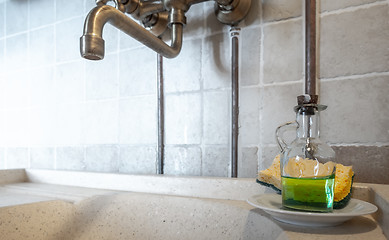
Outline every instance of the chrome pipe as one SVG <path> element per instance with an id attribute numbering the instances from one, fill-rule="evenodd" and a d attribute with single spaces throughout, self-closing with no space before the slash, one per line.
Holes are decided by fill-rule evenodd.
<path id="1" fill-rule="evenodd" d="M 165 148 L 164 141 L 165 135 L 164 131 L 165 127 L 164 108 L 164 85 L 163 62 L 163 55 L 162 57 L 159 53 L 157 56 L 157 92 L 158 104 L 157 102 L 158 110 L 158 137 L 157 142 L 158 140 L 157 160 L 156 173 L 159 174 L 164 174 L 164 156 Z"/>
<path id="2" fill-rule="evenodd" d="M 312 95 L 312 96 L 317 95 L 316 90 L 316 78 L 317 80 L 316 71 L 316 53 L 317 55 L 316 48 L 317 42 L 316 37 L 317 33 L 316 22 L 317 19 L 316 14 L 316 0 L 306 0 L 305 3 L 305 94 Z"/>
<path id="3" fill-rule="evenodd" d="M 140 2 L 139 13 L 138 11 L 137 18 L 142 20 L 149 15 L 165 11 L 164 4 L 161 2 L 163 1 L 150 1 L 146 2 Z"/>
<path id="4" fill-rule="evenodd" d="M 167 58 L 173 58 L 177 56 L 181 50 L 182 46 L 183 32 L 183 24 L 178 22 L 171 23 L 171 46 L 168 45 L 160 39 L 152 34 L 116 8 L 106 5 L 98 6 L 91 10 L 86 18 L 84 26 L 84 31 L 83 35 L 80 39 L 80 48 L 81 56 L 87 59 L 94 60 L 100 60 L 104 58 L 104 41 L 102 37 L 103 27 L 107 22 L 124 32 L 156 52 Z"/>
<path id="5" fill-rule="evenodd" d="M 232 49 L 231 60 L 231 77 L 232 83 L 231 87 L 232 109 L 232 114 L 231 119 L 232 117 L 231 142 L 231 178 L 238 178 L 238 147 L 239 125 L 239 33 L 240 29 L 234 27 L 230 29 L 231 35 L 231 39 L 232 43 L 231 45 Z"/>

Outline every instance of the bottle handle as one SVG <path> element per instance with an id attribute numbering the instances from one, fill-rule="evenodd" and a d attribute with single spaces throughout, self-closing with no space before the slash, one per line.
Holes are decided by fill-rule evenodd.
<path id="1" fill-rule="evenodd" d="M 292 122 L 287 122 L 277 127 L 276 132 L 276 139 L 282 154 L 284 152 L 288 144 L 285 141 L 283 137 L 284 133 L 287 131 L 294 130 L 295 132 L 299 124 L 295 121 L 290 121 Z"/>

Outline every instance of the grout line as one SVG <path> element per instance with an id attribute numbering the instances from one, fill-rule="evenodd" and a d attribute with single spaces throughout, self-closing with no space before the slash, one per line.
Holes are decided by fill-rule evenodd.
<path id="1" fill-rule="evenodd" d="M 203 176 L 204 172 L 203 170 L 203 166 L 204 162 L 203 163 L 204 155 L 204 141 L 205 121 L 205 116 L 204 111 L 205 103 L 204 98 L 205 100 L 204 93 L 205 95 L 204 89 L 203 64 L 204 50 L 205 40 L 204 38 L 199 41 L 201 42 L 200 49 L 200 72 L 199 77 L 200 75 L 199 84 L 199 91 L 201 92 L 200 99 L 201 103 L 199 104 L 201 105 L 200 112 L 201 125 L 200 138 L 200 152 L 201 150 L 200 157 L 200 176 Z M 206 28 L 206 21 L 207 20 L 203 21 L 203 26 L 205 30 Z M 205 4 L 203 4 L 203 17 L 205 14 L 205 10 L 204 8 Z M 167 95 L 167 93 L 164 94 Z"/>
<path id="2" fill-rule="evenodd" d="M 370 77 L 376 77 L 385 76 L 389 76 L 389 72 L 374 72 L 370 73 L 360 74 L 344 76 L 339 76 L 331 78 L 321 78 L 320 81 L 328 82 L 335 81 L 342 81 L 354 79 L 358 79 Z"/>
<path id="3" fill-rule="evenodd" d="M 28 77 L 27 75 L 28 90 L 29 88 L 28 96 L 28 100 L 27 100 L 29 108 L 28 109 L 27 120 L 28 142 L 27 146 L 28 156 L 28 163 L 27 165 L 30 169 L 31 165 L 31 141 L 32 137 L 31 130 L 31 120 L 32 116 L 31 103 L 31 90 L 32 92 L 31 84 L 31 80 L 30 73 Z M 30 19 L 31 3 L 32 2 L 28 1 L 27 6 L 28 9 L 27 14 L 27 60 L 27 71 L 31 72 L 31 59 L 32 61 L 30 54 L 31 50 L 30 41 L 31 43 L 30 34 L 31 33 L 30 26 Z"/>
<path id="4" fill-rule="evenodd" d="M 291 81 L 286 82 L 272 83 L 267 83 L 263 84 L 262 88 L 264 88 L 274 86 L 284 86 L 296 84 L 299 84 L 303 83 L 303 79 L 299 79 L 301 80 Z"/>
<path id="5" fill-rule="evenodd" d="M 370 143 L 366 142 L 368 143 L 329 143 L 330 146 L 339 147 L 384 147 L 389 146 L 389 142 L 382 142 Z"/>
<path id="6" fill-rule="evenodd" d="M 54 54 L 53 52 L 54 58 L 54 63 L 56 63 L 57 57 L 57 46 L 56 42 L 57 36 L 57 28 L 56 30 L 57 24 L 54 24 L 53 28 L 54 34 L 54 39 L 53 43 L 54 47 Z M 56 141 L 54 142 L 53 153 L 54 157 L 53 162 L 54 160 L 52 168 L 57 169 L 57 143 Z M 53 75 L 54 73 L 53 80 L 53 88 L 55 92 L 57 89 L 57 64 L 55 64 L 55 65 L 53 68 Z M 58 127 L 58 113 L 59 112 L 55 111 L 55 131 L 57 131 Z M 53 8 L 54 14 L 54 19 L 57 19 L 56 9 L 57 9 L 56 1 L 54 1 L 54 10 Z M 58 109 L 58 102 L 56 96 L 55 99 L 55 109 Z M 55 136 L 58 136 L 56 133 Z"/>
<path id="7" fill-rule="evenodd" d="M 302 21 L 303 19 L 303 17 L 302 16 L 298 16 L 296 17 L 292 17 L 278 20 L 278 19 L 276 20 L 262 23 L 262 26 L 265 27 L 281 24 L 292 22 Z"/>
<path id="8" fill-rule="evenodd" d="M 0 30 L 3 32 L 3 37 L 0 38 L 0 40 L 1 40 L 5 39 L 6 35 L 6 28 L 7 24 L 6 19 L 6 9 L 7 1 L 4 1 L 3 8 L 3 10 L 1 14 L 0 13 L 0 17 L 2 14 L 3 21 L 4 25 L 3 23 L 4 28 Z"/>
<path id="9" fill-rule="evenodd" d="M 327 143 L 331 146 L 336 147 L 372 147 L 382 147 L 389 146 L 389 142 L 378 142 L 372 143 L 367 142 L 365 143 Z M 273 144 L 269 143 L 271 144 L 264 144 L 263 148 L 264 147 L 278 147 L 277 144 Z"/>
<path id="10" fill-rule="evenodd" d="M 257 155 L 258 159 L 257 160 L 257 172 L 261 169 L 263 168 L 263 141 L 262 137 L 264 133 L 263 118 L 263 113 L 264 99 L 263 95 L 264 81 L 264 28 L 263 9 L 263 5 L 261 5 L 260 8 L 260 23 L 261 27 L 260 38 L 260 56 L 259 69 L 260 67 L 259 75 L 260 73 L 259 80 L 259 84 L 258 82 L 260 96 L 259 97 L 259 114 L 258 118 L 259 124 L 259 138 L 257 148 L 258 146 Z"/>
<path id="11" fill-rule="evenodd" d="M 4 25 L 3 23 L 4 28 L 2 29 L 3 33 L 3 37 L 1 38 L 0 38 L 3 42 L 2 49 L 3 53 L 1 57 L 2 58 L 1 63 L 2 61 L 3 66 L 5 66 L 5 62 L 6 58 L 5 59 L 6 53 L 6 24 L 6 13 L 5 15 L 7 2 L 5 1 L 4 0 L 2 16 Z M 0 168 L 2 168 L 6 169 L 7 167 L 7 149 L 5 146 L 5 142 L 6 140 L 4 138 L 5 134 L 3 134 L 2 138 L 2 145 L 1 147 L 3 150 L 2 156 L 3 160 L 2 166 Z M 2 117 L 4 116 L 6 112 L 5 107 L 5 94 L 6 93 L 2 92 L 1 97 L 2 104 L 1 108 L 2 114 L 3 112 Z M 2 74 L 2 88 L 4 89 L 6 85 L 7 76 L 8 74 L 7 72 L 3 70 Z M 7 120 L 4 117 L 2 123 L 0 127 L 2 133 L 5 133 Z"/>
<path id="12" fill-rule="evenodd" d="M 328 11 L 322 11 L 320 14 L 321 17 L 323 17 L 336 14 L 348 13 L 356 11 L 363 9 L 367 9 L 371 7 L 380 6 L 384 6 L 388 4 L 386 3 L 388 2 L 380 0 L 382 1 L 371 2 L 373 3 L 367 3 L 355 6 L 351 6 L 339 9 L 332 10 Z"/>

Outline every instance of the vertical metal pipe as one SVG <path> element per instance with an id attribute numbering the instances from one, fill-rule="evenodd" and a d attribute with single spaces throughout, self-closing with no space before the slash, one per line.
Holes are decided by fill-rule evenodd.
<path id="1" fill-rule="evenodd" d="M 316 95 L 316 36 L 316 0 L 305 0 L 305 94 L 312 95 Z"/>
<path id="2" fill-rule="evenodd" d="M 239 120 L 238 122 L 239 116 L 239 36 L 240 28 L 232 27 L 230 31 L 231 35 L 231 45 L 232 49 L 231 58 L 231 76 L 232 84 L 231 88 L 232 96 L 232 128 L 231 135 L 232 133 L 231 144 L 231 178 L 237 178 L 238 174 L 238 146 L 239 124 Z"/>
<path id="3" fill-rule="evenodd" d="M 164 174 L 164 130 L 165 126 L 164 121 L 164 86 L 163 63 L 163 56 L 159 54 L 157 54 L 157 91 L 158 105 L 158 139 L 157 160 L 156 173 L 159 174 Z"/>

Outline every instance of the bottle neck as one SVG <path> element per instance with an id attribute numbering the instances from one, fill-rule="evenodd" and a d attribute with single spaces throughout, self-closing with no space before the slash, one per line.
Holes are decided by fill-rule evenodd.
<path id="1" fill-rule="evenodd" d="M 312 108 L 310 109 L 300 109 L 297 113 L 296 118 L 297 124 L 298 122 L 297 134 L 297 138 L 319 138 L 320 131 L 319 130 L 319 112 L 316 108 Z"/>

